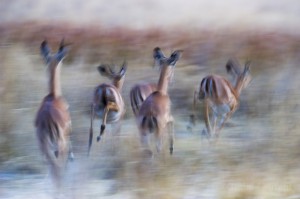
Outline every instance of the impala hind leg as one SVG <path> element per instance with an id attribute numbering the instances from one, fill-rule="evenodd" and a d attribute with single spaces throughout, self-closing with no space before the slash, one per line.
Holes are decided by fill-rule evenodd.
<path id="1" fill-rule="evenodd" d="M 101 137 L 103 134 L 106 127 L 107 118 L 107 114 L 108 114 L 110 110 L 117 111 L 119 111 L 119 109 L 117 105 L 113 102 L 108 102 L 106 108 L 105 106 L 104 111 L 102 123 L 100 129 L 100 133 L 98 137 L 97 138 L 97 142 L 99 142 L 101 138 Z"/>
<path id="2" fill-rule="evenodd" d="M 207 138 L 210 138 L 211 136 L 211 131 L 212 133 L 210 121 L 209 108 L 210 108 L 208 103 L 206 99 L 204 102 L 204 117 L 206 128 L 206 132 L 205 132 L 207 136 Z"/>
<path id="3" fill-rule="evenodd" d="M 120 147 L 119 141 L 119 137 L 121 130 L 122 123 L 119 119 L 119 121 L 113 124 L 112 125 L 112 135 L 110 136 L 111 144 L 110 143 L 111 147 L 111 151 L 114 153 L 116 153 L 118 150 L 119 145 Z"/>
<path id="4" fill-rule="evenodd" d="M 100 129 L 100 133 L 98 137 L 97 135 L 97 141 L 98 143 L 101 139 L 101 135 L 102 136 L 106 127 L 106 123 L 102 123 Z"/>
<path id="5" fill-rule="evenodd" d="M 212 119 L 213 123 L 212 130 L 212 135 L 216 136 L 217 134 L 217 130 L 218 128 L 217 123 L 218 117 L 217 112 L 214 112 L 213 110 L 212 115 Z"/>
<path id="6" fill-rule="evenodd" d="M 173 119 L 172 117 L 171 122 L 170 120 L 167 124 L 168 131 L 169 141 L 169 150 L 171 156 L 173 154 L 174 146 L 174 124 Z"/>
<path id="7" fill-rule="evenodd" d="M 146 133 L 146 131 L 142 130 L 140 134 L 140 139 L 141 145 L 143 152 L 146 157 L 152 157 L 153 155 L 153 153 L 150 148 L 149 141 L 150 137 L 149 139 L 149 135 L 150 134 Z"/>
<path id="8" fill-rule="evenodd" d="M 61 182 L 62 178 L 61 171 L 58 159 L 57 158 L 55 152 L 53 154 L 53 152 L 50 148 L 47 138 L 39 141 L 41 142 L 39 143 L 42 154 L 46 159 L 46 162 L 49 169 L 48 173 L 46 177 L 47 179 L 50 174 L 51 179 L 55 189 L 58 190 L 61 186 Z M 57 156 L 59 156 L 59 153 L 57 149 Z"/>
<path id="9" fill-rule="evenodd" d="M 97 142 L 99 142 L 101 138 L 101 137 L 103 134 L 106 127 L 106 123 L 107 115 L 109 111 L 109 107 L 105 107 L 103 117 L 102 123 L 100 129 L 100 133 L 98 137 L 97 135 Z"/>

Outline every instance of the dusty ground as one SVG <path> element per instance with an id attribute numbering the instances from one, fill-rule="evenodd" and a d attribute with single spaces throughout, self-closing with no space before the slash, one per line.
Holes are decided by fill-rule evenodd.
<path id="1" fill-rule="evenodd" d="M 299 90 L 300 80 L 299 57 L 300 53 L 299 18 L 299 3 L 295 0 L 276 2 L 270 0 L 245 2 L 233 0 L 222 3 L 211 1 L 172 1 L 172 10 L 169 1 L 141 1 L 132 0 L 121 3 L 116 1 L 94 1 L 82 2 L 40 1 L 25 0 L 20 3 L 16 1 L 1 1 L 0 6 L 0 153 L 0 198 L 10 199 L 33 198 L 61 198 L 66 199 L 105 198 L 214 199 L 283 199 L 293 199 L 300 198 L 299 162 L 300 158 Z M 38 150 L 33 123 L 35 115 L 41 100 L 47 92 L 46 70 L 38 49 L 41 41 L 47 37 L 52 48 L 56 49 L 59 42 L 62 37 L 72 44 L 62 69 L 62 89 L 65 97 L 69 103 L 73 126 L 72 139 L 76 160 L 68 164 L 61 193 L 55 194 L 45 161 Z M 183 56 L 176 65 L 174 81 L 169 90 L 172 102 L 172 111 L 175 118 L 175 149 L 172 157 L 165 149 L 161 154 L 155 153 L 153 159 L 145 160 L 141 157 L 138 133 L 129 103 L 129 91 L 133 84 L 140 81 L 157 82 L 159 72 L 153 68 L 152 49 L 158 45 L 168 54 L 175 49 L 184 49 Z M 253 80 L 247 89 L 242 92 L 240 107 L 226 125 L 217 144 L 211 145 L 200 135 L 204 127 L 201 101 L 197 105 L 197 125 L 191 130 L 187 129 L 192 108 L 193 91 L 205 75 L 215 73 L 228 77 L 224 65 L 230 57 L 236 57 L 243 63 L 250 58 L 252 62 L 251 70 Z M 129 67 L 122 93 L 124 97 L 127 109 L 120 136 L 112 137 L 110 126 L 100 144 L 94 141 L 90 157 L 86 158 L 89 124 L 89 108 L 94 87 L 100 83 L 110 81 L 97 73 L 96 68 L 100 63 L 111 63 L 120 64 L 126 59 Z M 94 129 L 99 129 L 99 120 Z"/>
<path id="2" fill-rule="evenodd" d="M 293 56 L 282 61 L 280 65 L 265 61 L 263 67 L 257 60 L 253 60 L 252 73 L 254 78 L 249 87 L 241 94 L 241 106 L 223 130 L 219 142 L 215 145 L 211 145 L 200 135 L 204 125 L 200 111 L 202 104 L 198 103 L 198 119 L 196 127 L 192 131 L 186 130 L 192 108 L 193 89 L 205 75 L 214 72 L 228 77 L 223 66 L 227 60 L 222 58 L 209 61 L 204 64 L 190 65 L 184 55 L 176 67 L 174 83 L 170 86 L 170 94 L 173 104 L 172 109 L 175 119 L 175 130 L 176 138 L 174 155 L 170 157 L 166 150 L 161 154 L 156 154 L 147 163 L 141 159 L 136 125 L 129 106 L 128 91 L 134 83 L 142 80 L 156 81 L 159 73 L 151 67 L 151 50 L 144 64 L 137 64 L 128 60 L 129 67 L 124 88 L 122 93 L 128 106 L 120 137 L 112 139 L 109 127 L 104 140 L 100 144 L 94 141 L 90 158 L 86 157 L 89 123 L 89 104 L 94 86 L 108 80 L 100 76 L 96 70 L 97 63 L 65 63 L 62 70 L 62 85 L 64 95 L 69 102 L 73 125 L 72 140 L 76 157 L 75 162 L 68 164 L 63 191 L 59 198 L 185 198 L 189 199 L 200 198 L 300 198 L 299 175 L 299 102 L 299 93 L 297 89 L 299 85 L 297 59 Z M 50 178 L 47 174 L 47 168 L 38 150 L 33 125 L 33 120 L 38 106 L 47 89 L 44 63 L 37 51 L 31 51 L 22 44 L 3 46 L 0 54 L 4 64 L 2 75 L 1 122 L 2 122 L 1 151 L 2 156 L 0 178 L 0 198 L 50 198 L 54 195 Z M 118 147 L 113 149 L 109 146 L 118 139 Z M 165 49 L 167 54 L 172 49 Z"/>

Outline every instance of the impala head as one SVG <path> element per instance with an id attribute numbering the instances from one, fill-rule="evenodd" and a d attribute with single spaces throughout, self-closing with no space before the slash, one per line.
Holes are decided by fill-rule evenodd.
<path id="1" fill-rule="evenodd" d="M 106 65 L 106 64 L 98 66 L 98 70 L 101 75 L 104 76 L 105 76 L 111 79 L 115 79 L 120 80 L 125 74 L 127 69 L 127 65 L 125 61 L 122 66 L 120 68 L 119 72 L 117 72 L 114 70 L 114 66 L 113 69 L 110 65 Z"/>
<path id="2" fill-rule="evenodd" d="M 159 66 L 160 70 L 162 70 L 162 67 L 167 66 L 171 66 L 172 68 L 171 72 L 168 78 L 170 82 L 172 80 L 174 73 L 174 68 L 181 55 L 181 53 L 184 51 L 180 50 L 175 50 L 171 55 L 169 58 L 165 57 L 165 56 L 159 47 L 155 47 L 153 51 L 153 56 L 155 64 L 155 66 Z"/>
<path id="3" fill-rule="evenodd" d="M 158 67 L 157 66 L 161 69 L 161 60 L 167 59 L 166 58 L 165 56 L 159 47 L 155 47 L 157 48 L 154 48 L 153 53 L 154 63 L 154 67 Z"/>
<path id="4" fill-rule="evenodd" d="M 234 78 L 236 82 L 235 83 L 235 87 L 238 92 L 247 87 L 251 81 L 252 78 L 250 72 L 250 66 L 251 62 L 249 61 L 246 62 L 244 68 L 241 72 L 240 65 L 237 60 L 233 59 L 231 59 L 227 62 L 226 67 L 227 72 L 231 74 Z"/>
<path id="5" fill-rule="evenodd" d="M 154 61 L 155 61 L 154 66 L 159 66 L 160 68 L 164 65 L 169 64 L 167 65 L 175 66 L 176 63 L 180 57 L 180 56 L 183 51 L 184 50 L 176 50 L 171 54 L 170 58 L 167 58 L 163 53 L 159 47 L 155 47 L 153 51 L 153 55 Z"/>
<path id="6" fill-rule="evenodd" d="M 62 61 L 66 54 L 68 50 L 66 47 L 67 45 L 64 44 L 64 39 L 61 40 L 60 46 L 57 53 L 55 54 L 51 54 L 51 50 L 49 46 L 48 45 L 47 41 L 45 40 L 41 43 L 40 50 L 43 57 L 46 63 L 50 68 L 51 71 L 51 68 L 55 67 Z"/>
<path id="7" fill-rule="evenodd" d="M 115 72 L 115 71 L 111 66 L 107 65 L 102 65 L 98 66 L 98 70 L 101 75 L 104 76 L 108 77 L 108 78 L 113 80 L 113 84 L 119 89 L 121 89 L 123 85 L 125 74 L 127 70 L 127 65 L 125 61 L 124 61 L 123 65 L 120 68 L 119 72 Z"/>

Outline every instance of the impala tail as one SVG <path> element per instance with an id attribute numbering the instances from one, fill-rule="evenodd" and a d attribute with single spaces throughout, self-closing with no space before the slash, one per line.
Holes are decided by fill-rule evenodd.
<path id="1" fill-rule="evenodd" d="M 149 115 L 151 116 L 144 116 L 142 120 L 142 128 L 144 129 L 148 129 L 150 133 L 154 132 L 157 128 L 158 130 L 158 125 L 157 118 L 155 116 Z"/>
<path id="2" fill-rule="evenodd" d="M 214 97 L 214 93 L 216 90 L 216 83 L 212 77 L 213 76 L 208 76 L 204 78 L 203 78 L 201 82 L 199 91 L 198 98 L 200 100 L 204 99 L 208 97 Z"/>

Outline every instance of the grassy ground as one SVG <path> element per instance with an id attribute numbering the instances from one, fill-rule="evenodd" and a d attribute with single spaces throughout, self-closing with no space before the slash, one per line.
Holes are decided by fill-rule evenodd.
<path id="1" fill-rule="evenodd" d="M 182 198 L 186 199 L 207 198 L 234 199 L 259 198 L 300 198 L 299 173 L 300 142 L 299 135 L 299 68 L 300 37 L 276 32 L 251 32 L 239 30 L 224 33 L 204 31 L 198 32 L 173 31 L 168 32 L 159 30 L 137 31 L 122 29 L 100 30 L 90 27 L 81 28 L 64 25 L 47 26 L 34 23 L 22 25 L 7 24 L 0 27 L 0 57 L 1 61 L 0 76 L 0 155 L 0 198 L 29 198 L 35 196 L 39 198 L 50 198 L 52 194 L 50 179 L 47 175 L 47 168 L 38 150 L 33 123 L 34 117 L 41 100 L 47 92 L 47 83 L 45 67 L 39 52 L 40 42 L 46 37 L 54 50 L 62 37 L 72 44 L 70 52 L 64 63 L 62 70 L 62 84 L 64 96 L 69 101 L 73 126 L 72 141 L 77 161 L 69 164 L 66 173 L 63 198 Z M 141 158 L 138 133 L 130 106 L 128 94 L 132 85 L 141 81 L 157 82 L 159 72 L 153 69 L 152 49 L 158 45 L 168 54 L 175 49 L 184 49 L 183 57 L 176 66 L 174 81 L 169 90 L 172 102 L 172 109 L 175 120 L 175 132 L 176 136 L 174 156 L 170 157 L 166 150 L 161 154 L 155 154 L 154 158 L 147 161 Z M 193 91 L 206 74 L 216 73 L 226 76 L 225 63 L 233 55 L 243 63 L 248 59 L 252 60 L 252 69 L 253 81 L 242 94 L 240 107 L 223 131 L 219 142 L 215 145 L 211 145 L 200 136 L 204 125 L 200 111 L 202 104 L 198 103 L 197 125 L 190 131 L 187 127 L 192 108 Z M 96 66 L 101 63 L 110 63 L 121 64 L 125 58 L 128 63 L 128 71 L 122 93 L 127 107 L 126 117 L 123 122 L 121 135 L 117 138 L 112 138 L 109 127 L 104 140 L 100 143 L 94 142 L 90 158 L 86 157 L 89 124 L 89 105 L 91 101 L 93 89 L 97 84 L 110 81 L 97 74 Z M 116 142 L 118 147 L 113 148 L 109 147 Z M 100 128 L 97 121 L 95 130 Z"/>

